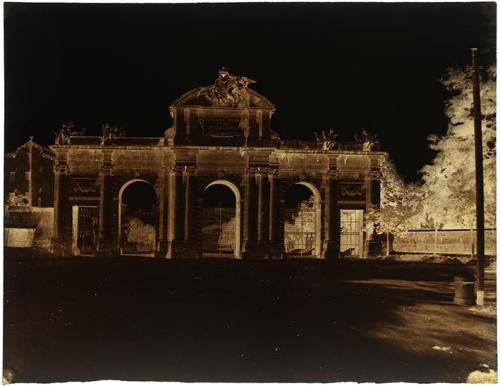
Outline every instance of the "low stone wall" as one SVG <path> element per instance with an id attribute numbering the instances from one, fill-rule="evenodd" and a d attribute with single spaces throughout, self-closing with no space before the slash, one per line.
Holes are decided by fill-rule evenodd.
<path id="1" fill-rule="evenodd" d="M 392 248 L 396 252 L 413 253 L 459 254 L 470 255 L 472 251 L 472 245 L 474 245 L 474 251 L 476 251 L 476 232 L 468 230 L 445 230 L 437 230 L 437 236 L 434 230 L 416 230 L 410 231 L 403 235 L 394 238 Z M 485 232 L 485 255 L 496 255 L 496 229 L 487 229 Z M 437 237 L 436 248 L 435 241 L 436 236 Z"/>
<path id="2" fill-rule="evenodd" d="M 12 211 L 6 210 L 5 215 L 4 241 L 5 247 L 10 247 L 25 248 L 34 247 L 46 249 L 50 249 L 51 243 L 51 239 L 53 236 L 53 229 L 54 209 L 50 207 L 49 208 L 33 207 L 28 210 L 18 211 Z"/>
<path id="3" fill-rule="evenodd" d="M 32 247 L 35 233 L 35 228 L 16 228 L 10 227 L 4 229 L 4 244 L 6 247 L 21 248 L 28 248 Z"/>

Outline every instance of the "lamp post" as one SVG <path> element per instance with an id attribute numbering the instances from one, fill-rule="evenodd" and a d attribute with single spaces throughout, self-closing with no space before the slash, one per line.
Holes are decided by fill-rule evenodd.
<path id="1" fill-rule="evenodd" d="M 474 128 L 475 150 L 476 187 L 476 234 L 477 256 L 477 281 L 476 304 L 481 306 L 484 305 L 484 197 L 483 174 L 482 128 L 481 123 L 482 120 L 480 98 L 480 90 L 478 69 L 476 55 L 479 49 L 475 48 L 471 48 L 472 64 L 473 98 Z"/>

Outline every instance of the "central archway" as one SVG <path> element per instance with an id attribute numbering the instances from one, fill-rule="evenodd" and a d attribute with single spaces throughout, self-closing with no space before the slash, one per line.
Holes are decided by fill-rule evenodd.
<path id="1" fill-rule="evenodd" d="M 321 199 L 319 191 L 314 185 L 308 182 L 298 182 L 290 187 L 286 192 L 285 196 L 284 227 L 284 251 L 286 256 L 295 257 L 317 257 L 321 256 Z"/>
<path id="2" fill-rule="evenodd" d="M 120 255 L 141 255 L 154 256 L 156 251 L 157 227 L 158 218 L 156 193 L 154 188 L 147 180 L 135 179 L 124 184 L 121 188 L 119 194 L 118 217 L 118 238 L 120 245 Z"/>
<path id="3" fill-rule="evenodd" d="M 210 183 L 204 190 L 203 194 L 202 217 L 202 251 L 204 256 L 233 256 L 237 258 L 241 258 L 241 244 L 240 240 L 241 218 L 241 197 L 238 188 L 231 182 L 224 180 L 217 180 Z"/>

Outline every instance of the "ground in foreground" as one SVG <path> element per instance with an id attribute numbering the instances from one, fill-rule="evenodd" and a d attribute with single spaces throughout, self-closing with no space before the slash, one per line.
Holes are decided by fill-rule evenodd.
<path id="1" fill-rule="evenodd" d="M 411 263 L 385 261 L 335 262 L 313 260 L 265 261 L 178 260 L 174 261 L 133 258 L 74 258 L 43 260 L 26 257 L 15 258 L 7 254 L 5 260 L 4 337 L 4 367 L 12 370 L 15 382 L 44 382 L 110 379 L 128 380 L 250 382 L 336 382 L 340 381 L 375 382 L 465 382 L 468 374 L 485 364 L 496 370 L 496 313 L 453 304 L 453 276 L 465 267 L 456 265 Z M 496 294 L 489 291 L 488 304 L 494 307 Z M 488 281 L 488 290 L 494 289 L 494 282 Z"/>

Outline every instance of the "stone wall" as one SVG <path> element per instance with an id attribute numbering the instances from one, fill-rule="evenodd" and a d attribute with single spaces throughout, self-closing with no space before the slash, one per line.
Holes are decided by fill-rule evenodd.
<path id="1" fill-rule="evenodd" d="M 51 246 L 51 240 L 53 235 L 54 208 L 41 208 L 35 207 L 37 208 L 32 208 L 32 212 L 37 220 L 37 224 L 36 228 L 35 235 L 33 242 L 33 246 L 49 250 Z"/>
<path id="2" fill-rule="evenodd" d="M 6 247 L 11 247 L 24 248 L 35 247 L 50 250 L 51 240 L 53 236 L 53 230 L 54 208 L 48 208 L 34 207 L 29 210 L 19 211 L 6 211 L 5 216 L 4 242 Z"/>

